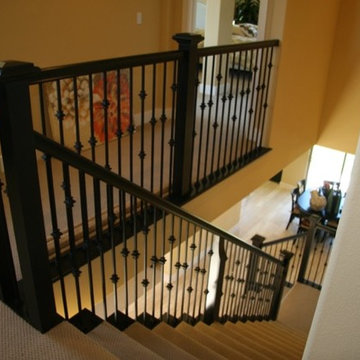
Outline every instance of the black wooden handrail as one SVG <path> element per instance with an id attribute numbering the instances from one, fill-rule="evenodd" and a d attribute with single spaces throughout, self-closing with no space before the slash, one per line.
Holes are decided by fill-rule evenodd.
<path id="1" fill-rule="evenodd" d="M 60 160 L 65 162 L 72 166 L 79 168 L 96 178 L 101 180 L 112 186 L 130 193 L 154 205 L 158 208 L 169 212 L 199 226 L 208 231 L 230 242 L 252 251 L 257 254 L 277 264 L 282 264 L 281 261 L 255 247 L 246 243 L 234 236 L 216 227 L 202 219 L 183 210 L 174 204 L 159 197 L 131 182 L 102 167 L 66 148 L 35 131 L 34 132 L 34 138 L 37 149 Z"/>
<path id="2" fill-rule="evenodd" d="M 136 55 L 124 57 L 78 63 L 61 66 L 45 68 L 43 69 L 35 68 L 38 70 L 18 75 L 19 74 L 17 69 L 13 74 L 12 69 L 11 62 L 7 63 L 8 66 L 2 69 L 0 73 L 2 79 L 6 80 L 7 82 L 16 81 L 20 79 L 31 84 L 36 84 L 43 81 L 51 81 L 76 76 L 87 75 L 91 73 L 95 73 L 125 68 L 177 60 L 181 58 L 183 54 L 181 51 L 170 51 L 168 52 L 163 52 L 140 55 Z M 14 62 L 15 65 L 18 62 Z"/>
<path id="3" fill-rule="evenodd" d="M 277 244 L 287 242 L 298 239 L 298 238 L 303 237 L 306 235 L 306 231 L 305 233 L 303 232 L 304 233 L 300 233 L 282 238 L 266 242 L 263 243 L 261 247 L 262 248 Z"/>
<path id="4" fill-rule="evenodd" d="M 279 46 L 280 42 L 279 40 L 267 40 L 263 41 L 257 41 L 244 43 L 216 46 L 206 47 L 198 49 L 199 56 L 203 56 L 220 54 L 225 53 L 245 50 L 249 50 L 261 48 L 265 48 L 270 47 Z"/>

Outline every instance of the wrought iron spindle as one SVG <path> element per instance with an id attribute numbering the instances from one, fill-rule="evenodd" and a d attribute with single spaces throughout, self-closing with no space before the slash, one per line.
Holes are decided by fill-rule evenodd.
<path id="1" fill-rule="evenodd" d="M 134 148 L 133 150 L 134 144 L 134 136 L 135 128 L 133 114 L 133 67 L 130 67 L 129 72 L 130 72 L 129 76 L 129 80 L 130 84 L 129 83 L 130 107 L 130 124 L 128 128 L 129 136 L 129 158 L 130 164 L 129 162 L 130 176 L 130 181 L 133 182 L 133 157 Z M 133 209 L 131 209 L 131 212 L 133 212 Z M 132 207 L 132 203 L 131 201 L 131 205 Z"/>
<path id="2" fill-rule="evenodd" d="M 170 237 L 168 238 L 169 244 L 169 273 L 169 280 L 166 286 L 168 290 L 168 303 L 167 316 L 167 320 L 169 323 L 170 316 L 171 296 L 172 288 L 173 290 L 172 276 L 173 258 L 174 244 L 176 241 L 176 239 L 174 235 L 174 222 L 175 220 L 174 215 L 171 215 L 171 224 Z"/>
<path id="3" fill-rule="evenodd" d="M 128 276 L 129 278 L 128 271 L 128 257 L 130 252 L 127 247 L 126 224 L 126 194 L 124 190 L 120 190 L 120 211 L 122 242 L 123 246 L 121 252 L 123 258 L 124 286 L 125 289 L 124 294 L 124 299 L 125 315 L 129 317 L 129 291 Z"/>
<path id="4" fill-rule="evenodd" d="M 269 62 L 267 66 L 269 70 L 268 71 L 266 92 L 263 106 L 264 108 L 263 115 L 261 123 L 261 128 L 259 142 L 259 146 L 262 144 L 263 140 L 265 124 L 266 115 L 266 111 L 268 107 L 268 99 L 270 86 L 271 70 L 273 66 L 272 62 L 273 54 L 273 47 L 271 47 L 270 56 Z"/>
<path id="5" fill-rule="evenodd" d="M 215 158 L 217 132 L 219 124 L 218 121 L 219 111 L 220 91 L 222 75 L 221 76 L 222 58 L 222 54 L 220 54 L 220 58 L 218 67 L 221 71 L 217 73 L 216 80 L 217 80 L 216 91 L 215 110 L 213 128 L 213 139 L 212 146 L 211 167 L 210 174 L 212 178 L 214 176 Z M 213 58 L 214 63 L 216 60 L 215 54 Z"/>
<path id="6" fill-rule="evenodd" d="M 108 316 L 107 309 L 106 288 L 105 269 L 105 265 L 103 237 L 102 220 L 101 203 L 100 180 L 95 178 L 94 179 L 94 198 L 95 216 L 96 238 L 96 246 L 99 253 L 100 261 L 101 286 L 102 297 L 104 316 L 106 319 Z"/>
<path id="7" fill-rule="evenodd" d="M 202 240 L 203 229 L 201 228 L 200 227 L 199 233 L 198 240 L 199 238 L 197 250 L 198 254 L 196 262 L 197 266 L 194 268 L 195 274 L 194 296 L 194 297 L 192 313 L 192 318 L 194 319 L 196 318 L 195 311 L 199 295 L 198 294 L 198 290 L 200 269 L 201 250 Z"/>
<path id="8" fill-rule="evenodd" d="M 160 164 L 160 197 L 163 197 L 164 187 L 163 180 L 164 182 L 164 159 L 165 153 L 164 155 L 165 147 L 165 127 L 167 118 L 166 113 L 166 92 L 167 70 L 167 62 L 163 62 L 163 74 L 162 95 L 162 113 L 160 117 L 161 125 L 161 143 Z"/>
<path id="9" fill-rule="evenodd" d="M 145 101 L 147 94 L 145 90 L 145 67 L 143 64 L 141 67 L 141 90 L 139 94 L 141 107 L 140 111 L 141 121 L 141 130 L 140 147 L 141 147 L 140 151 L 138 155 L 140 159 L 140 186 L 144 188 L 144 161 L 146 156 L 144 143 L 145 121 Z"/>
<path id="10" fill-rule="evenodd" d="M 122 141 L 123 133 L 121 123 L 122 125 L 122 113 L 121 94 L 122 90 L 121 83 L 121 76 L 120 69 L 117 69 L 116 73 L 117 77 L 117 94 L 116 92 L 117 100 L 117 129 L 116 133 L 117 139 L 117 150 L 118 168 L 118 172 L 119 176 L 122 176 Z M 120 202 L 120 192 L 119 190 L 119 204 Z"/>
<path id="11" fill-rule="evenodd" d="M 254 120 L 254 103 L 256 95 L 255 91 L 256 89 L 256 83 L 258 68 L 258 53 L 259 53 L 258 49 L 254 50 L 255 52 L 255 64 L 253 68 L 252 69 L 253 73 L 252 78 L 252 84 L 251 97 L 249 110 L 248 117 L 248 122 L 246 138 L 245 155 L 247 159 L 250 152 L 251 140 L 251 129 L 253 125 Z"/>
<path id="12" fill-rule="evenodd" d="M 148 205 L 145 201 L 144 207 L 143 218 L 143 234 L 144 244 L 143 242 L 144 250 L 144 255 L 143 259 L 144 263 L 144 277 L 142 281 L 143 289 L 144 287 L 144 304 L 143 319 L 144 323 L 146 322 L 147 310 L 147 290 L 148 286 L 150 283 L 148 279 L 148 235 L 149 231 L 148 220 Z M 153 285 L 155 288 L 155 283 Z"/>
<path id="13" fill-rule="evenodd" d="M 172 192 L 173 177 L 174 169 L 173 170 L 174 158 L 175 137 L 175 133 L 176 111 L 176 107 L 177 85 L 176 81 L 177 77 L 177 74 L 178 62 L 176 61 L 174 62 L 173 71 L 173 82 L 171 87 L 172 93 L 172 99 L 171 122 L 171 131 L 169 143 L 170 148 L 170 152 L 169 175 L 169 194 L 173 193 Z"/>
<path id="14" fill-rule="evenodd" d="M 239 277 L 237 280 L 239 284 L 239 288 L 237 300 L 237 304 L 235 313 L 238 319 L 241 317 L 243 304 L 244 303 L 243 298 L 245 286 L 245 281 L 246 261 L 246 251 L 245 249 L 241 249 L 241 255 L 239 267 L 240 267 L 239 273 L 240 273 Z"/>
<path id="15" fill-rule="evenodd" d="M 153 64 L 152 89 L 152 105 L 151 109 L 152 113 L 150 122 L 151 126 L 151 167 L 150 172 L 151 170 L 150 179 L 150 191 L 154 193 L 154 173 L 155 169 L 154 165 L 155 161 L 155 130 L 156 124 L 157 122 L 155 113 L 156 107 L 156 85 L 157 81 L 156 74 L 156 64 Z"/>
<path id="16" fill-rule="evenodd" d="M 250 144 L 249 151 L 251 154 L 253 150 L 256 150 L 256 135 L 258 135 L 254 132 L 258 132 L 259 128 L 258 127 L 258 122 L 259 112 L 261 107 L 261 103 L 260 101 L 261 97 L 260 93 L 262 90 L 261 82 L 262 82 L 263 75 L 263 71 L 264 53 L 261 49 L 257 49 L 257 54 L 261 53 L 260 54 L 259 56 L 260 58 L 259 63 L 260 63 L 258 72 L 259 70 L 257 81 L 257 86 L 255 87 L 256 93 L 256 98 L 254 102 L 255 105 L 252 128 L 250 139 L 251 137 L 251 142 Z"/>
<path id="17" fill-rule="evenodd" d="M 248 118 L 249 100 L 251 93 L 250 84 L 251 84 L 250 80 L 248 80 L 246 85 L 246 89 L 244 95 L 246 96 L 245 103 L 244 111 L 241 115 L 243 122 L 242 130 L 241 139 L 240 153 L 239 160 L 243 161 L 245 160 L 244 155 L 246 155 L 246 144 L 247 140 L 246 135 L 246 130 L 249 122 Z M 249 68 L 247 69 L 252 75 L 251 79 L 254 81 L 254 74 L 252 74 L 253 70 L 252 68 L 253 60 L 253 50 L 247 50 L 250 51 L 250 55 Z M 247 66 L 247 62 L 245 66 L 246 68 Z"/>
<path id="18" fill-rule="evenodd" d="M 164 312 L 163 309 L 164 288 L 164 284 L 165 278 L 164 280 L 165 272 L 165 261 L 166 263 L 165 253 L 166 223 L 166 214 L 164 210 L 162 210 L 162 230 L 161 239 L 162 237 L 161 246 L 161 256 L 159 260 L 159 261 L 161 265 L 161 284 L 160 305 L 160 318 Z"/>
<path id="19" fill-rule="evenodd" d="M 133 257 L 134 271 L 134 302 L 135 314 L 135 318 L 137 318 L 139 314 L 138 311 L 138 275 L 139 277 L 138 268 L 138 259 L 140 255 L 139 251 L 138 250 L 138 240 L 137 219 L 137 199 L 135 196 L 131 195 L 131 201 L 133 204 L 132 208 L 133 210 L 132 214 L 133 230 L 133 235 L 134 249 L 131 253 L 132 259 Z"/>
<path id="20" fill-rule="evenodd" d="M 157 223 L 158 225 L 157 218 L 157 209 L 155 206 L 153 209 L 153 229 L 154 227 L 153 234 L 153 254 L 151 258 L 152 265 L 153 269 L 153 274 L 152 272 L 153 278 L 153 282 L 152 303 L 152 317 L 154 318 L 155 317 L 155 313 L 156 293 L 156 269 L 158 261 L 159 261 L 157 257 Z"/>
<path id="21" fill-rule="evenodd" d="M 207 180 L 207 176 L 208 158 L 210 150 L 210 133 L 211 127 L 212 111 L 214 103 L 213 100 L 213 87 L 214 79 L 215 65 L 215 61 L 212 61 L 211 64 L 210 86 L 210 90 L 209 99 L 207 103 L 208 109 L 207 131 L 206 136 L 206 140 L 205 155 L 204 164 L 203 183 L 206 184 Z M 206 76 L 204 76 L 203 81 L 205 86 L 207 81 Z M 206 68 L 207 70 L 207 66 L 208 56 L 206 56 L 205 59 Z"/>
<path id="22" fill-rule="evenodd" d="M 244 129 L 246 121 L 246 117 L 244 115 L 246 112 L 246 100 L 244 100 L 244 97 L 247 96 L 247 91 L 245 87 L 246 79 L 247 64 L 248 58 L 248 51 L 245 51 L 245 55 L 244 55 L 242 50 L 239 53 L 238 66 L 241 70 L 241 61 L 242 57 L 245 56 L 245 66 L 243 73 L 238 75 L 240 77 L 241 75 L 241 84 L 240 99 L 240 103 L 238 115 L 238 126 L 236 140 L 236 144 L 234 154 L 234 163 L 235 169 L 239 165 L 239 161 L 242 156 L 242 141 L 243 135 L 245 130 Z"/>
<path id="23" fill-rule="evenodd" d="M 208 272 L 207 270 L 209 266 L 206 266 L 208 255 L 207 257 L 208 247 L 208 241 L 209 233 L 210 232 L 206 231 L 205 240 L 205 245 L 203 253 L 203 261 L 202 266 L 200 269 L 201 279 L 200 292 L 199 299 L 198 314 L 201 315 L 201 311 L 203 300 L 204 298 L 204 307 L 205 305 L 205 301 L 206 299 L 205 294 L 205 290 L 204 288 L 206 283 L 205 278 L 205 277 Z"/>
<path id="24" fill-rule="evenodd" d="M 226 160 L 228 152 L 227 153 L 228 145 L 228 140 L 230 125 L 231 109 L 234 97 L 233 90 L 234 77 L 232 74 L 230 81 L 229 92 L 227 96 L 228 101 L 227 120 L 225 135 L 224 149 L 223 164 L 224 174 L 226 170 L 226 168 L 230 169 L 231 165 L 231 159 L 227 162 Z M 234 68 L 235 62 L 235 57 L 233 52 L 232 54 L 232 68 Z M 226 70 L 226 74 L 228 74 L 228 70 Z M 230 147 L 233 146 L 231 142 Z M 228 54 L 228 58 L 229 56 L 231 54 Z M 226 92 L 224 95 L 226 96 Z"/>
<path id="25" fill-rule="evenodd" d="M 232 319 L 234 315 L 234 309 L 236 298 L 238 288 L 238 284 L 237 280 L 239 275 L 239 254 L 241 249 L 238 245 L 235 248 L 234 260 L 233 265 L 233 277 L 234 277 L 232 289 L 231 294 L 231 299 L 227 312 L 228 319 Z"/>
<path id="26" fill-rule="evenodd" d="M 206 284 L 206 288 L 204 291 L 204 300 L 203 304 L 204 304 L 203 310 L 203 314 L 205 314 L 206 310 L 207 298 L 208 298 L 209 290 L 210 274 L 211 268 L 211 260 L 214 253 L 213 249 L 214 241 L 214 234 L 211 234 L 210 247 L 209 251 L 207 251 L 208 258 L 207 275 L 208 273 Z"/>
<path id="27" fill-rule="evenodd" d="M 226 54 L 225 67 L 225 75 L 223 89 L 223 94 L 221 98 L 222 103 L 221 116 L 220 128 L 219 139 L 218 153 L 217 164 L 217 172 L 220 176 L 220 171 L 221 169 L 220 164 L 222 151 L 223 135 L 225 113 L 227 97 L 226 96 L 228 83 L 227 85 L 228 72 L 227 69 L 228 69 L 229 57 L 229 53 Z M 220 72 L 221 74 L 223 69 L 220 66 Z"/>
<path id="28" fill-rule="evenodd" d="M 205 101 L 206 89 L 207 67 L 207 61 L 208 57 L 205 57 L 205 62 L 203 68 L 204 68 L 203 81 L 202 94 L 202 98 L 200 106 L 201 111 L 200 120 L 200 128 L 199 132 L 200 134 L 198 146 L 198 156 L 197 163 L 196 178 L 195 187 L 198 188 L 200 187 L 200 170 L 202 154 L 203 129 L 204 122 L 204 118 L 206 106 Z"/>
<path id="29" fill-rule="evenodd" d="M 321 286 L 323 282 L 324 274 L 325 276 L 326 269 L 329 259 L 332 250 L 333 240 L 334 242 L 334 237 L 331 237 L 330 241 L 329 242 L 329 247 L 327 251 L 326 258 L 324 264 L 324 268 L 321 274 L 321 276 L 319 284 Z"/>
<path id="30" fill-rule="evenodd" d="M 184 320 L 184 314 L 186 287 L 186 280 L 187 270 L 189 266 L 187 262 L 188 260 L 189 239 L 190 233 L 190 224 L 188 221 L 186 225 L 185 244 L 185 255 L 184 262 L 182 265 L 182 267 L 184 271 L 183 280 L 182 296 L 181 307 L 181 312 L 182 320 Z"/>
<path id="31" fill-rule="evenodd" d="M 180 260 L 181 254 L 182 234 L 182 224 L 183 220 L 180 216 L 179 220 L 178 239 L 178 245 L 177 260 L 174 266 L 175 266 L 176 270 L 175 292 L 174 313 L 174 319 L 178 319 L 177 313 L 178 309 L 177 310 L 178 304 L 179 287 L 180 277 L 180 271 L 181 265 Z"/>
<path id="32" fill-rule="evenodd" d="M 112 169 L 111 168 L 109 162 L 109 110 L 110 102 L 108 98 L 108 75 L 107 71 L 102 73 L 103 79 L 103 96 L 102 103 L 104 123 L 104 131 L 105 153 L 105 168 L 108 170 Z"/>
<path id="33" fill-rule="evenodd" d="M 188 294 L 188 298 L 187 311 L 188 316 L 190 316 L 191 299 L 193 291 L 194 290 L 192 286 L 193 282 L 194 262 L 195 254 L 194 255 L 197 246 L 196 245 L 195 236 L 196 238 L 196 225 L 192 225 L 194 226 L 194 231 L 192 237 L 192 243 L 190 246 L 191 253 L 190 266 L 189 285 L 187 289 Z"/>
<path id="34" fill-rule="evenodd" d="M 46 136 L 47 134 L 46 126 L 45 109 L 44 96 L 43 85 L 44 85 L 43 83 L 39 83 L 38 86 L 39 94 L 40 108 L 40 112 L 41 124 L 42 134 Z"/>
<path id="35" fill-rule="evenodd" d="M 59 228 L 57 216 L 56 203 L 54 187 L 54 183 L 52 165 L 51 157 L 45 154 L 44 153 L 43 158 L 45 162 L 48 193 L 50 210 L 52 229 L 51 235 L 54 241 L 55 257 L 55 261 L 57 273 L 59 278 L 64 315 L 65 319 L 69 319 L 66 291 L 64 278 L 64 274 L 62 269 L 61 254 L 61 250 L 60 241 L 62 234 Z"/>
<path id="36" fill-rule="evenodd" d="M 91 158 L 94 163 L 96 160 L 96 146 L 97 140 L 95 136 L 94 117 L 94 113 L 93 92 L 93 78 L 92 74 L 88 74 L 89 92 L 89 101 L 90 129 L 90 138 L 88 141 L 90 145 L 91 149 Z"/>

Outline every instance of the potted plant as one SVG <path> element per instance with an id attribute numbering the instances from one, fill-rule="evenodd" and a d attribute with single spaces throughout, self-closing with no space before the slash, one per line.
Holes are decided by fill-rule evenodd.
<path id="1" fill-rule="evenodd" d="M 236 0 L 235 3 L 234 20 L 235 24 L 244 23 L 249 23 L 257 25 L 258 21 L 259 8 L 260 4 L 260 0 Z"/>

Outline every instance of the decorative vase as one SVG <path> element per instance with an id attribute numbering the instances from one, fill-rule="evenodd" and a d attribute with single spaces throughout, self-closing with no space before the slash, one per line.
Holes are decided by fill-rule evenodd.
<path id="1" fill-rule="evenodd" d="M 311 193 L 310 205 L 311 209 L 315 211 L 319 211 L 323 210 L 326 206 L 327 201 L 325 197 L 325 196 L 320 195 L 318 191 L 316 190 L 312 190 Z"/>

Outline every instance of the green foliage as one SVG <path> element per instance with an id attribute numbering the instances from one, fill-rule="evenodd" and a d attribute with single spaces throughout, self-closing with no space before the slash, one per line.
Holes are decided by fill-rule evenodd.
<path id="1" fill-rule="evenodd" d="M 258 23 L 258 19 L 260 0 L 236 0 L 235 2 L 235 6 L 234 19 L 236 24 L 241 23 L 249 23 L 256 24 Z"/>

